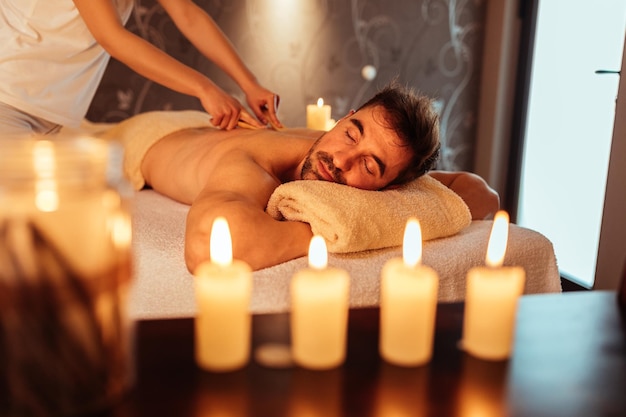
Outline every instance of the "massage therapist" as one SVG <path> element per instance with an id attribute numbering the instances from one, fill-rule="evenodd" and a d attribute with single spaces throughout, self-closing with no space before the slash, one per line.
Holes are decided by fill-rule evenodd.
<path id="1" fill-rule="evenodd" d="M 278 96 L 261 86 L 220 29 L 208 14 L 191 0 L 157 0 L 182 33 L 202 54 L 221 68 L 238 84 L 245 94 L 248 104 L 260 122 L 247 112 L 235 98 L 226 93 L 203 74 L 181 63 L 147 41 L 125 29 L 124 25 L 133 10 L 133 0 L 1 0 L 0 5 L 0 135 L 9 134 L 54 133 L 64 126 L 77 127 L 85 116 L 111 55 L 115 58 L 143 76 L 175 91 L 198 98 L 215 126 L 227 130 L 235 127 L 239 119 L 256 126 L 262 126 L 271 121 L 281 127 L 276 115 Z"/>

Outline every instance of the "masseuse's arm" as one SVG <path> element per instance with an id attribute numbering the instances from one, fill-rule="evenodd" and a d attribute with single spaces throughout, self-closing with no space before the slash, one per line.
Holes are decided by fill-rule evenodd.
<path id="1" fill-rule="evenodd" d="M 193 272 L 199 263 L 210 258 L 209 249 L 210 234 L 213 221 L 217 216 L 224 216 L 228 221 L 233 242 L 233 257 L 245 261 L 255 270 L 274 265 L 306 255 L 312 234 L 310 227 L 307 223 L 278 221 L 270 217 L 264 210 L 271 194 L 280 182 L 251 160 L 249 156 L 242 152 L 237 155 L 229 155 L 228 159 L 224 159 L 205 187 L 193 202 L 187 218 L 185 240 L 185 258 L 188 269 Z"/>
<path id="2" fill-rule="evenodd" d="M 432 171 L 428 174 L 448 187 L 462 198 L 469 208 L 472 215 L 472 220 L 481 220 L 491 218 L 499 208 L 500 204 L 498 193 L 492 188 L 488 184 L 483 178 L 473 173 L 462 171 Z"/>
<path id="3" fill-rule="evenodd" d="M 178 92 L 197 97 L 201 102 L 205 110 L 213 116 L 213 124 L 218 127 L 232 130 L 240 119 L 256 126 L 261 125 L 256 119 L 245 111 L 239 102 L 220 88 L 204 75 L 180 62 L 142 38 L 125 29 L 119 18 L 111 0 L 73 0 L 88 28 L 96 40 L 110 55 L 145 77 Z M 187 3 L 191 0 L 173 0 Z M 169 8 L 169 2 L 163 1 Z"/>
<path id="4" fill-rule="evenodd" d="M 246 94 L 248 104 L 257 117 L 264 124 L 268 124 L 267 116 L 271 119 L 273 125 L 282 127 L 276 115 L 278 103 L 278 96 L 261 86 L 253 74 L 244 63 L 228 39 L 210 16 L 201 8 L 191 0 L 159 0 L 159 2 L 173 20 L 177 27 L 194 46 L 207 58 L 216 64 L 234 80 Z"/>

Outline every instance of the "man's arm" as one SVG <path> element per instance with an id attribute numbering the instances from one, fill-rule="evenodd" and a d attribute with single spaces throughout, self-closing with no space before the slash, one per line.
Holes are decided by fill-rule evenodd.
<path id="1" fill-rule="evenodd" d="M 448 187 L 462 198 L 469 208 L 472 215 L 472 220 L 482 220 L 492 218 L 500 206 L 499 195 L 493 188 L 491 188 L 483 178 L 475 174 L 468 172 L 433 171 L 428 174 Z"/>
<path id="2" fill-rule="evenodd" d="M 185 259 L 188 268 L 192 273 L 201 261 L 210 259 L 209 246 L 210 234 L 213 221 L 217 216 L 224 216 L 229 223 L 233 244 L 233 257 L 246 262 L 255 270 L 271 266 L 306 255 L 312 234 L 310 227 L 307 223 L 279 221 L 273 219 L 265 211 L 266 204 L 275 188 L 280 185 L 280 181 L 271 175 L 242 151 L 239 155 L 231 156 L 220 163 L 219 174 L 213 176 L 192 204 L 187 218 L 185 240 Z"/>

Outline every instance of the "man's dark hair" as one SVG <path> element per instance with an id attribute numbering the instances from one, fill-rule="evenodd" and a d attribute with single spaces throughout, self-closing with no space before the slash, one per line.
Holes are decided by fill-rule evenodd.
<path id="1" fill-rule="evenodd" d="M 403 142 L 403 146 L 409 146 L 413 154 L 409 164 L 390 185 L 403 184 L 419 177 L 434 168 L 439 157 L 440 146 L 439 133 L 439 117 L 433 106 L 433 99 L 393 81 L 360 107 L 359 109 L 377 106 L 384 108 L 385 126 L 395 131 Z"/>

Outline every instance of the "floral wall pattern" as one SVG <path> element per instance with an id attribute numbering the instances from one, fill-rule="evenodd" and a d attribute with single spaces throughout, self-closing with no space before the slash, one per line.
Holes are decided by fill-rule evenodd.
<path id="1" fill-rule="evenodd" d="M 452 170 L 472 170 L 473 155 L 485 8 L 483 0 L 196 0 L 215 20 L 232 42 L 244 60 L 263 85 L 278 93 L 281 98 L 280 117 L 284 124 L 292 127 L 305 125 L 305 107 L 321 97 L 332 106 L 332 117 L 338 119 L 373 95 L 376 91 L 394 78 L 434 97 L 441 117 L 442 155 L 438 168 Z M 118 121 L 140 112 L 161 109 L 202 109 L 197 99 L 166 89 L 136 74 L 112 58 L 87 116 L 92 121 Z M 180 33 L 155 0 L 135 0 L 136 5 L 127 27 L 183 62 L 206 74 L 225 90 L 245 104 L 245 98 L 235 83 L 213 64 L 200 55 Z M 364 66 L 371 71 L 364 74 Z"/>

